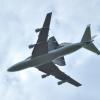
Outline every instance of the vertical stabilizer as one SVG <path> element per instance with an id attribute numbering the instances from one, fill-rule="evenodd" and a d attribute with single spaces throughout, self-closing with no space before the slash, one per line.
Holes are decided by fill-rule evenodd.
<path id="1" fill-rule="evenodd" d="M 86 28 L 86 29 L 82 38 L 81 42 L 86 42 L 91 41 L 91 34 L 90 23 Z"/>
<path id="2" fill-rule="evenodd" d="M 100 52 L 93 43 L 94 39 L 93 41 L 93 38 L 91 38 L 91 31 L 90 26 L 89 24 L 86 28 L 86 29 L 82 38 L 81 43 L 83 43 L 83 46 L 84 48 L 89 50 L 99 55 L 100 53 Z"/>

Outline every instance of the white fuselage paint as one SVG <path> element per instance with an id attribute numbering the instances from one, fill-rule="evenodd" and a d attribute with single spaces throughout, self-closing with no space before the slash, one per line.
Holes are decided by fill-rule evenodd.
<path id="1" fill-rule="evenodd" d="M 82 47 L 82 43 L 73 43 L 75 44 L 66 45 L 62 47 L 51 51 L 46 54 L 41 55 L 34 58 L 31 58 L 30 56 L 30 58 L 16 64 L 9 68 L 8 71 L 13 71 L 11 72 L 16 71 L 23 70 L 23 69 L 31 67 L 37 67 L 50 62 L 53 61 L 53 60 L 63 56 L 71 53 L 81 48 Z"/>

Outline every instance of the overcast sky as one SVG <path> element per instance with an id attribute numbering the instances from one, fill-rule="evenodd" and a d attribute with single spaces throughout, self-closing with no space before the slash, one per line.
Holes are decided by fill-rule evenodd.
<path id="1" fill-rule="evenodd" d="M 34 33 L 34 29 L 41 27 L 44 21 L 45 17 L 48 12 L 53 12 L 53 14 L 51 22 L 51 26 L 50 30 L 49 37 L 54 35 L 59 42 L 59 43 L 64 42 L 78 42 L 80 41 L 83 34 L 87 25 L 91 23 L 91 30 L 93 35 L 98 35 L 98 36 L 95 40 L 96 47 L 97 46 L 100 50 L 100 0 L 0 0 L 0 47 L 1 45 L 0 54 L 0 100 L 100 100 L 100 57 L 93 53 L 87 50 L 83 49 L 80 50 L 72 54 L 65 57 L 66 61 L 66 66 L 62 67 L 60 67 L 64 72 L 82 84 L 82 86 L 77 88 L 67 83 L 62 84 L 64 85 L 58 86 L 57 84 L 58 80 L 51 76 L 46 78 L 47 79 L 41 79 L 41 76 L 43 73 L 34 68 L 27 69 L 19 72 L 14 73 L 10 73 L 6 71 L 10 66 L 30 56 L 32 51 L 28 49 L 28 45 L 36 42 L 38 34 Z"/>

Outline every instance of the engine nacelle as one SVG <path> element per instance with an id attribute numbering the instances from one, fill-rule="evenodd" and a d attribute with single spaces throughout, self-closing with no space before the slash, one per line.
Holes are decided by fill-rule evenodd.
<path id="1" fill-rule="evenodd" d="M 35 45 L 36 44 L 32 44 L 28 46 L 29 48 L 30 49 L 34 47 Z"/>
<path id="2" fill-rule="evenodd" d="M 35 29 L 35 31 L 36 33 L 41 31 L 42 29 L 43 28 L 39 28 Z"/>
<path id="3" fill-rule="evenodd" d="M 58 85 L 60 85 L 66 82 L 67 81 L 60 81 L 59 80 Z"/>
<path id="4" fill-rule="evenodd" d="M 45 78 L 50 75 L 47 74 L 44 74 L 40 77 Z"/>

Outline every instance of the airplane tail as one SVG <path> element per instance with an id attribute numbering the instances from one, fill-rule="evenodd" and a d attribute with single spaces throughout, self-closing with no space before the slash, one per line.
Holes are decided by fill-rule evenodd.
<path id="1" fill-rule="evenodd" d="M 96 37 L 95 36 L 91 37 L 91 32 L 90 25 L 88 25 L 86 29 L 82 38 L 81 43 L 83 43 L 83 46 L 84 48 L 89 50 L 99 55 L 100 53 L 100 52 L 93 43 L 94 40 L 92 40 Z"/>

